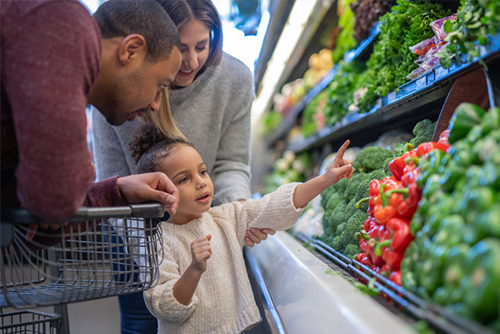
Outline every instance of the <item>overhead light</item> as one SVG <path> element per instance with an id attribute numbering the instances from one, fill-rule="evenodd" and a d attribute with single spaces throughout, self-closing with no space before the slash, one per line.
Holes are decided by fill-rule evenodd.
<path id="1" fill-rule="evenodd" d="M 284 28 L 269 62 L 261 84 L 261 89 L 253 103 L 252 108 L 252 124 L 254 124 L 265 110 L 274 92 L 276 86 L 287 63 L 296 47 L 298 41 L 302 34 L 302 32 L 314 9 L 318 0 L 310 1 L 300 1 L 295 1 L 290 14 L 287 23 Z"/>

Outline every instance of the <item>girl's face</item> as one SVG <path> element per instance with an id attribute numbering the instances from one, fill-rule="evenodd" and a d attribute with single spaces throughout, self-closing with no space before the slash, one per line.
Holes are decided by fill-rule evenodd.
<path id="1" fill-rule="evenodd" d="M 180 68 L 175 77 L 174 83 L 176 86 L 183 87 L 190 85 L 193 81 L 197 73 L 202 69 L 206 62 L 209 54 L 210 32 L 209 28 L 201 21 L 195 19 L 179 28 L 179 33 L 182 45 L 182 60 Z"/>
<path id="2" fill-rule="evenodd" d="M 201 218 L 202 214 L 210 208 L 213 197 L 213 184 L 207 172 L 206 167 L 199 153 L 191 146 L 185 144 L 181 144 L 174 148 L 170 155 L 164 158 L 160 166 L 160 171 L 164 172 L 171 180 L 178 189 L 180 194 L 180 200 L 176 214 L 171 217 L 168 222 L 176 224 L 184 224 L 196 218 Z"/>

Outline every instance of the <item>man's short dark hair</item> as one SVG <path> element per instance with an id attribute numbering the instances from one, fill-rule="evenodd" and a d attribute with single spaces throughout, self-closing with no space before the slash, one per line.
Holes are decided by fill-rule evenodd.
<path id="1" fill-rule="evenodd" d="M 99 27 L 103 39 L 108 39 L 118 37 L 125 37 L 132 34 L 138 34 L 144 37 L 147 47 L 147 52 L 145 61 L 154 63 L 169 58 L 173 47 L 176 46 L 181 50 L 181 44 L 178 29 L 162 7 L 157 2 L 150 0 L 109 0 L 101 5 L 93 15 Z"/>

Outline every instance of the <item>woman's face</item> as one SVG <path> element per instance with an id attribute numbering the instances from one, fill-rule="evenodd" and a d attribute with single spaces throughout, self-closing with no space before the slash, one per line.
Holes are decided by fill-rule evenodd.
<path id="1" fill-rule="evenodd" d="M 196 19 L 191 21 L 179 28 L 179 33 L 182 45 L 182 60 L 180 68 L 175 77 L 174 84 L 175 86 L 184 87 L 190 85 L 193 81 L 196 75 L 205 64 L 209 54 L 210 31 L 204 23 Z"/>

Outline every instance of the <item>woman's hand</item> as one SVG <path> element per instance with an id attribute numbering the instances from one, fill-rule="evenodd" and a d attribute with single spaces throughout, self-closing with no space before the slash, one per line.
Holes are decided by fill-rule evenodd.
<path id="1" fill-rule="evenodd" d="M 253 247 L 255 244 L 259 244 L 262 240 L 266 240 L 268 236 L 269 233 L 269 235 L 273 235 L 277 232 L 276 231 L 268 228 L 262 229 L 251 228 L 250 230 L 247 230 L 247 235 L 245 238 L 245 242 L 249 247 Z"/>
<path id="2" fill-rule="evenodd" d="M 349 146 L 350 140 L 346 140 L 335 156 L 335 157 L 328 169 L 324 174 L 324 177 L 328 179 L 329 184 L 335 184 L 340 180 L 345 177 L 348 179 L 352 176 L 353 173 L 352 162 L 343 158 L 345 152 L 348 146 Z"/>
<path id="3" fill-rule="evenodd" d="M 119 191 L 127 203 L 131 204 L 147 202 L 151 200 L 162 204 L 165 210 L 169 212 L 172 216 L 176 212 L 179 200 L 179 191 L 168 177 L 164 173 L 156 172 L 155 173 L 137 174 L 118 178 L 117 181 Z"/>
<path id="4" fill-rule="evenodd" d="M 201 272 L 205 272 L 207 267 L 207 261 L 210 257 L 212 253 L 210 245 L 210 241 L 212 237 L 209 233 L 209 235 L 201 237 L 197 239 L 191 243 L 191 252 L 193 257 L 192 264 L 193 268 Z"/>

